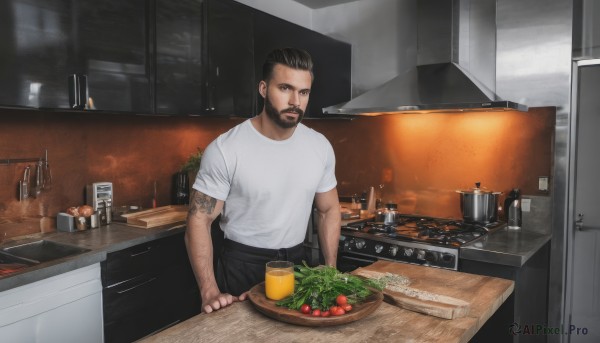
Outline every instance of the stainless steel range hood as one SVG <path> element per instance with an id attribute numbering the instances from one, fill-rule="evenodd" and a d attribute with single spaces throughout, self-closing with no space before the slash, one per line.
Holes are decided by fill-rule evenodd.
<path id="1" fill-rule="evenodd" d="M 357 97 L 346 103 L 324 108 L 324 113 L 337 115 L 341 114 L 358 115 L 374 115 L 404 113 L 436 112 L 485 111 L 499 111 L 510 110 L 527 111 L 527 106 L 500 98 L 496 94 L 457 63 L 461 49 L 477 57 L 472 51 L 478 46 L 489 50 L 485 44 L 472 44 L 461 42 L 459 33 L 461 26 L 460 18 L 463 17 L 462 29 L 471 27 L 463 24 L 465 20 L 472 20 L 471 7 L 482 6 L 486 3 L 480 0 L 476 3 L 469 0 L 419 0 L 417 4 L 418 8 L 418 62 L 416 66 L 407 70 L 386 83 Z M 477 18 L 479 23 L 493 26 L 488 30 L 495 42 L 495 1 L 488 0 L 491 10 L 478 10 L 476 16 L 482 13 L 493 18 Z M 493 61 L 487 65 L 488 71 L 495 75 L 495 43 L 492 51 L 485 52 L 488 56 L 492 56 Z M 461 36 L 470 37 L 468 33 Z M 476 34 L 470 31 L 471 37 Z"/>

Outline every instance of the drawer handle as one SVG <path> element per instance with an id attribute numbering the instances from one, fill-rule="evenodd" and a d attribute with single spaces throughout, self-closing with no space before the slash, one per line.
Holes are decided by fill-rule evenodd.
<path id="1" fill-rule="evenodd" d="M 146 247 L 148 248 L 144 251 L 138 252 L 139 253 L 134 253 L 130 254 L 130 257 L 134 257 L 147 253 L 151 250 L 151 247 Z"/>
<path id="2" fill-rule="evenodd" d="M 130 291 L 134 289 L 149 283 L 154 281 L 155 279 L 156 281 L 156 277 L 151 278 L 141 283 L 127 289 L 116 292 L 119 294 L 122 294 Z"/>

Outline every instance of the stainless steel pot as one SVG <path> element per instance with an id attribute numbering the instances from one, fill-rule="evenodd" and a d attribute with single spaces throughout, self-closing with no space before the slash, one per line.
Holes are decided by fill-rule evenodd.
<path id="1" fill-rule="evenodd" d="M 397 204 L 392 203 L 388 203 L 385 208 L 381 208 L 375 211 L 375 222 L 382 222 L 386 225 L 395 224 L 397 223 L 399 218 L 399 214 L 397 210 Z"/>
<path id="2" fill-rule="evenodd" d="M 460 190 L 456 191 L 460 194 L 460 205 L 464 222 L 487 223 L 496 222 L 497 220 L 499 195 L 503 193 L 490 191 L 480 188 L 480 183 L 475 183 L 476 187 L 470 190 Z"/>

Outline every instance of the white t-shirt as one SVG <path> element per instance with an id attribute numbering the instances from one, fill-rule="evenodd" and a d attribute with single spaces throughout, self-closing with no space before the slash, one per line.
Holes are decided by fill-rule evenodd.
<path id="1" fill-rule="evenodd" d="M 193 188 L 207 195 L 225 202 L 220 224 L 226 238 L 254 247 L 275 249 L 292 247 L 303 242 L 315 194 L 330 191 L 336 186 L 335 169 L 335 158 L 332 146 L 324 136 L 300 123 L 290 138 L 282 141 L 273 140 L 264 136 L 255 129 L 250 120 L 246 120 L 220 136 L 205 149 L 202 157 L 200 170 L 196 178 Z"/>

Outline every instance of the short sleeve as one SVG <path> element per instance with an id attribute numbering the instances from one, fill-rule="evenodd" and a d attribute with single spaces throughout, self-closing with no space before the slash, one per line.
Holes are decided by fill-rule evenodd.
<path id="1" fill-rule="evenodd" d="M 203 154 L 201 160 L 200 169 L 196 177 L 193 188 L 207 195 L 219 200 L 225 201 L 230 191 L 231 183 L 226 162 L 218 141 L 218 139 L 208 145 Z"/>
<path id="2" fill-rule="evenodd" d="M 334 151 L 329 141 L 323 136 L 325 151 L 325 160 L 324 173 L 322 178 L 317 189 L 317 193 L 322 193 L 327 192 L 331 190 L 336 187 L 337 181 L 335 175 L 335 163 L 336 163 Z"/>

